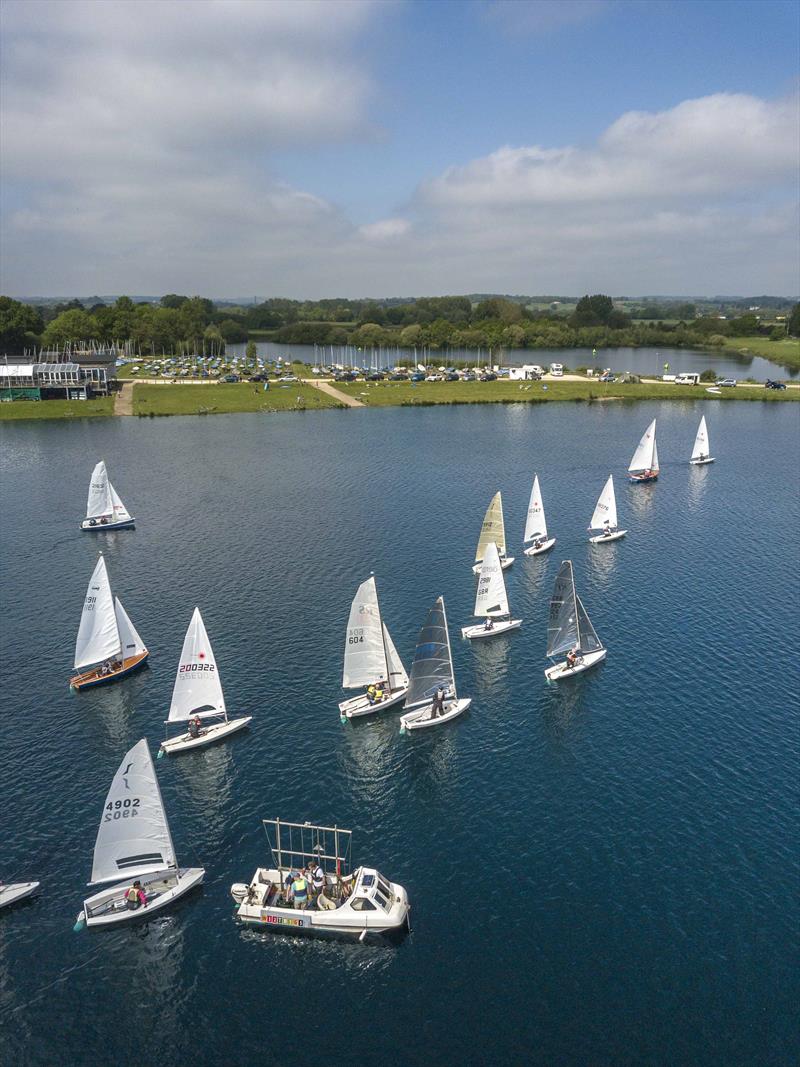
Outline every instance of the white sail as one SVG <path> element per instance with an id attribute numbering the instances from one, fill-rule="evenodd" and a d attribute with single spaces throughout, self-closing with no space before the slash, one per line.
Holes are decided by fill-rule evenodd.
<path id="1" fill-rule="evenodd" d="M 487 546 L 479 577 L 473 614 L 481 617 L 509 615 L 508 599 L 498 551 L 494 543 L 490 542 Z"/>
<path id="2" fill-rule="evenodd" d="M 118 597 L 114 600 L 115 608 L 115 613 L 120 640 L 123 661 L 147 651 L 147 650 Z"/>
<path id="3" fill-rule="evenodd" d="M 100 663 L 105 660 L 118 657 L 121 652 L 121 642 L 108 575 L 104 559 L 101 554 L 88 585 L 76 642 L 74 665 L 76 669 Z"/>
<path id="4" fill-rule="evenodd" d="M 610 475 L 598 499 L 590 524 L 590 529 L 602 529 L 607 519 L 612 530 L 617 527 L 617 513 L 613 480 L 613 475 Z"/>
<path id="5" fill-rule="evenodd" d="M 701 458 L 707 458 L 710 454 L 710 447 L 709 443 L 705 416 L 702 415 L 695 440 L 691 457 L 692 461 Z"/>
<path id="6" fill-rule="evenodd" d="M 199 609 L 195 609 L 185 637 L 174 685 L 168 721 L 183 721 L 196 716 L 201 718 L 219 715 L 226 716 L 226 710 L 220 678 L 213 652 Z"/>
<path id="7" fill-rule="evenodd" d="M 656 444 L 656 420 L 654 419 L 645 431 L 635 451 L 628 469 L 632 472 L 650 470 L 658 470 L 658 460 Z"/>
<path id="8" fill-rule="evenodd" d="M 387 680 L 388 666 L 383 636 L 382 623 L 375 580 L 372 576 L 359 586 L 351 606 L 347 627 L 344 657 L 342 684 L 343 688 L 353 688 L 367 686 L 377 681 Z"/>
<path id="9" fill-rule="evenodd" d="M 409 687 L 404 706 L 410 708 L 431 699 L 440 685 L 453 696 L 456 696 L 455 683 L 444 602 L 439 596 L 430 610 L 418 637 L 409 680 Z"/>
<path id="10" fill-rule="evenodd" d="M 391 691 L 406 688 L 408 684 L 408 676 L 396 649 L 387 627 L 384 622 L 383 627 L 383 634 L 388 666 L 389 676 L 387 680 Z"/>
<path id="11" fill-rule="evenodd" d="M 504 521 L 501 493 L 498 491 L 493 497 L 485 514 L 481 529 L 474 562 L 478 563 L 483 560 L 486 548 L 490 542 L 494 542 L 502 555 L 506 554 L 506 545 Z"/>
<path id="12" fill-rule="evenodd" d="M 113 521 L 117 522 L 121 522 L 129 520 L 131 516 L 111 483 L 108 483 L 113 509 Z"/>
<path id="13" fill-rule="evenodd" d="M 104 805 L 95 845 L 91 884 L 104 883 L 136 878 L 177 866 L 174 849 L 153 763 L 146 739 L 142 739 L 125 755 L 113 780 Z"/>
<path id="14" fill-rule="evenodd" d="M 534 480 L 528 508 L 523 542 L 547 538 L 547 528 L 539 482 L 537 473 Z"/>
<path id="15" fill-rule="evenodd" d="M 90 481 L 87 503 L 87 518 L 96 518 L 112 515 L 114 506 L 105 464 L 101 459 L 94 469 Z"/>

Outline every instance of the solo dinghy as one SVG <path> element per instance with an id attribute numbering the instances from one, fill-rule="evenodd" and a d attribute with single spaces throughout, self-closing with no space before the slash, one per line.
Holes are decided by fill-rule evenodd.
<path id="1" fill-rule="evenodd" d="M 505 584 L 497 548 L 491 541 L 486 550 L 479 578 L 473 614 L 485 619 L 485 623 L 462 627 L 462 637 L 470 639 L 486 638 L 521 627 L 522 619 L 511 619 Z"/>
<path id="2" fill-rule="evenodd" d="M 606 658 L 606 650 L 600 641 L 575 590 L 572 562 L 568 560 L 563 562 L 557 576 L 549 609 L 547 650 L 546 655 L 552 660 L 566 651 L 566 658 L 545 669 L 547 681 L 555 681 L 572 676 L 587 670 Z"/>
<path id="3" fill-rule="evenodd" d="M 532 542 L 530 546 L 524 549 L 524 555 L 531 556 L 542 554 L 550 550 L 556 542 L 556 538 L 549 538 L 547 528 L 538 476 L 536 473 L 534 480 L 528 508 L 523 543 Z"/>
<path id="4" fill-rule="evenodd" d="M 708 454 L 710 449 L 705 416 L 703 415 L 701 418 L 689 464 L 696 465 L 703 465 L 712 463 L 716 460 Z"/>
<path id="5" fill-rule="evenodd" d="M 367 691 L 339 703 L 340 719 L 345 719 L 371 714 L 396 705 L 404 699 L 408 689 L 408 677 L 386 626 L 382 619 L 375 578 L 371 575 L 358 589 L 351 605 L 346 634 L 342 681 L 342 687 L 346 689 L 367 687 Z"/>
<path id="6" fill-rule="evenodd" d="M 470 706 L 472 698 L 459 698 L 457 694 L 444 601 L 440 595 L 430 610 L 419 635 L 412 665 L 405 705 L 409 710 L 401 718 L 401 732 L 425 728 L 442 724 L 455 718 Z M 444 695 L 440 702 L 437 698 L 440 690 Z"/>
<path id="7" fill-rule="evenodd" d="M 479 574 L 487 545 L 492 541 L 497 545 L 503 569 L 510 567 L 515 559 L 506 555 L 506 538 L 501 494 L 499 490 L 491 500 L 484 517 L 475 556 L 475 563 L 472 569 L 475 574 Z"/>
<path id="8" fill-rule="evenodd" d="M 81 529 L 95 532 L 113 529 L 134 528 L 136 520 L 128 512 L 109 479 L 104 460 L 101 460 L 94 469 L 90 482 L 87 504 L 87 514 L 81 525 Z"/>
<path id="9" fill-rule="evenodd" d="M 636 449 L 629 466 L 629 481 L 636 483 L 644 483 L 655 481 L 659 474 L 659 464 L 656 440 L 656 419 L 654 419 L 644 433 Z"/>
<path id="10" fill-rule="evenodd" d="M 202 882 L 205 873 L 203 868 L 179 868 L 153 762 L 146 739 L 142 739 L 126 753 L 114 778 L 106 798 L 96 839 L 90 885 L 108 886 L 85 900 L 76 920 L 76 928 L 109 926 L 140 917 L 146 917 L 163 908 Z"/>
<path id="11" fill-rule="evenodd" d="M 189 724 L 188 731 L 162 741 L 158 756 L 187 751 L 213 743 L 247 726 L 252 720 L 252 715 L 229 720 L 215 658 L 199 609 L 196 607 L 186 633 L 174 685 L 170 709 L 166 727 L 173 723 Z M 202 725 L 205 721 L 216 718 L 223 720 Z"/>
<path id="12" fill-rule="evenodd" d="M 0 909 L 18 902 L 29 897 L 34 894 L 39 887 L 40 883 L 36 881 L 31 882 L 4 884 L 0 882 Z"/>
<path id="13" fill-rule="evenodd" d="M 590 524 L 589 530 L 597 529 L 602 530 L 600 534 L 590 537 L 590 543 L 599 544 L 616 540 L 625 536 L 626 530 L 619 530 L 617 526 L 618 520 L 613 479 L 613 475 L 610 475 L 598 499 Z"/>
<path id="14" fill-rule="evenodd" d="M 104 558 L 101 553 L 89 583 L 84 603 L 75 649 L 74 668 L 80 672 L 71 679 L 70 688 L 82 690 L 120 680 L 143 665 L 149 654 L 119 599 L 113 597 Z"/>

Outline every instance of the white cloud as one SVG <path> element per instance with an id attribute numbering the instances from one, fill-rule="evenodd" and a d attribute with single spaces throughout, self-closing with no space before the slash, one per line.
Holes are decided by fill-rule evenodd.
<path id="1" fill-rule="evenodd" d="M 371 224 L 366 224 L 359 227 L 359 234 L 369 241 L 387 241 L 403 236 L 409 231 L 411 224 L 407 219 L 397 217 L 384 219 Z"/>

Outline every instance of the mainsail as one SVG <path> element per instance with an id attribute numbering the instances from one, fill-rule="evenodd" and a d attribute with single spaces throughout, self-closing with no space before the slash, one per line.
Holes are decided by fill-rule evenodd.
<path id="1" fill-rule="evenodd" d="M 539 482 L 537 473 L 534 480 L 527 513 L 525 531 L 523 541 L 526 542 L 534 540 L 547 538 L 547 528 Z"/>
<path id="2" fill-rule="evenodd" d="M 617 513 L 613 480 L 613 475 L 610 475 L 598 499 L 590 524 L 590 529 L 602 529 L 606 520 L 612 529 L 617 528 Z"/>
<path id="3" fill-rule="evenodd" d="M 644 433 L 635 451 L 628 469 L 631 472 L 651 470 L 658 471 L 658 458 L 656 442 L 656 419 L 654 419 Z"/>
<path id="4" fill-rule="evenodd" d="M 131 621 L 120 600 L 117 596 L 114 601 L 115 607 L 115 613 L 120 640 L 123 660 L 141 654 L 147 650 Z"/>
<path id="5" fill-rule="evenodd" d="M 375 580 L 372 576 L 360 585 L 352 602 L 347 626 L 342 681 L 343 688 L 353 688 L 367 686 L 377 681 L 388 680 L 387 647 L 384 643 L 384 634 Z"/>
<path id="6" fill-rule="evenodd" d="M 494 542 L 490 542 L 487 546 L 479 577 L 473 614 L 480 617 L 501 616 L 509 614 L 507 594 L 497 547 Z"/>
<path id="7" fill-rule="evenodd" d="M 695 440 L 691 458 L 693 460 L 708 457 L 710 450 L 705 416 L 702 416 Z"/>
<path id="8" fill-rule="evenodd" d="M 386 652 L 389 674 L 388 681 L 390 690 L 393 691 L 406 688 L 408 684 L 408 676 L 391 637 L 387 627 L 384 622 L 383 627 L 383 635 Z"/>
<path id="9" fill-rule="evenodd" d="M 106 798 L 95 844 L 91 884 L 114 882 L 177 867 L 176 858 L 155 770 L 146 739 L 142 739 L 125 755 L 113 780 Z"/>
<path id="10" fill-rule="evenodd" d="M 113 513 L 114 503 L 105 463 L 101 460 L 94 469 L 90 481 L 87 503 L 87 518 L 94 518 L 108 516 Z"/>
<path id="11" fill-rule="evenodd" d="M 107 571 L 104 559 L 101 554 L 88 585 L 76 642 L 74 665 L 76 669 L 100 663 L 105 660 L 118 657 L 121 652 L 121 640 Z"/>
<path id="12" fill-rule="evenodd" d="M 221 683 L 213 652 L 199 609 L 195 607 L 184 641 L 174 686 L 168 721 L 183 721 L 193 717 L 227 716 Z"/>
<path id="13" fill-rule="evenodd" d="M 559 570 L 550 602 L 547 633 L 547 656 L 552 657 L 569 650 L 579 644 L 576 598 L 572 564 L 569 560 L 563 562 Z"/>
<path id="14" fill-rule="evenodd" d="M 431 608 L 419 635 L 410 674 L 409 687 L 404 706 L 408 708 L 430 700 L 440 685 L 454 697 L 456 692 L 444 601 L 440 595 Z"/>
<path id="15" fill-rule="evenodd" d="M 506 554 L 506 541 L 501 494 L 499 490 L 492 499 L 484 516 L 474 562 L 479 563 L 483 560 L 487 546 L 491 541 L 496 544 L 501 555 Z"/>

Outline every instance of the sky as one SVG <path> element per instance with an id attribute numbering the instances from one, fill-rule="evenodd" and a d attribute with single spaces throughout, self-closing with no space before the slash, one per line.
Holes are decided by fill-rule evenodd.
<path id="1" fill-rule="evenodd" d="M 0 292 L 14 297 L 186 293 L 220 298 L 421 296 L 465 293 L 661 295 L 795 295 L 799 292 L 800 6 L 781 0 L 249 0 L 3 0 L 0 29 Z"/>

